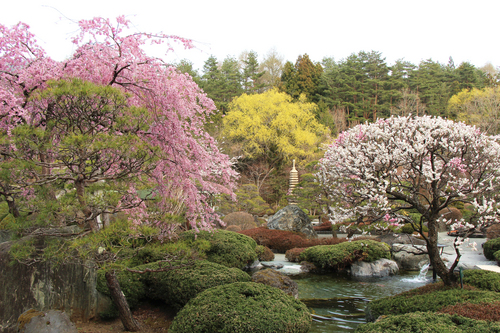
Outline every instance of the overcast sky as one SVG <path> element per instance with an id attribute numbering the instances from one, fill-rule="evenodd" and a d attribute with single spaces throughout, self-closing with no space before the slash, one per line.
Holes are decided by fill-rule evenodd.
<path id="1" fill-rule="evenodd" d="M 132 21 L 137 32 L 162 32 L 193 39 L 198 49 L 185 52 L 180 48 L 167 56 L 166 61 L 177 61 L 184 58 L 191 60 L 199 69 L 211 54 L 221 61 L 228 56 L 238 57 L 245 50 L 253 50 L 258 53 L 260 60 L 273 48 L 287 60 L 294 62 L 298 56 L 307 53 L 313 61 L 321 61 L 325 56 L 339 60 L 359 51 L 380 51 L 389 65 L 402 58 L 416 64 L 428 58 L 445 64 L 452 57 L 456 65 L 467 61 L 480 68 L 488 62 L 500 67 L 499 18 L 500 0 L 432 0 L 409 1 L 405 0 L 332 0 L 309 0 L 305 1 L 257 0 L 244 1 L 232 0 L 118 0 L 25 0 L 2 3 L 0 11 L 0 24 L 10 26 L 21 21 L 28 24 L 40 43 L 52 58 L 60 60 L 70 56 L 75 49 L 69 40 L 77 30 L 76 21 L 97 16 L 113 18 L 123 14 Z"/>

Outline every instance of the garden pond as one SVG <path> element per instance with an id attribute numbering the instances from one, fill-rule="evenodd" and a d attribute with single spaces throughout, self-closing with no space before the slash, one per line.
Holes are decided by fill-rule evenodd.
<path id="1" fill-rule="evenodd" d="M 298 284 L 299 292 L 299 299 L 303 301 L 314 315 L 310 333 L 337 332 L 353 332 L 359 324 L 366 323 L 364 310 L 367 304 L 372 300 L 394 295 L 412 289 L 417 288 L 432 282 L 432 273 L 425 270 L 421 272 L 402 272 L 398 275 L 384 278 L 354 278 L 344 273 L 315 274 L 309 273 L 298 273 L 299 264 L 287 262 L 283 254 L 276 254 L 272 264 L 283 264 L 284 268 L 277 269 L 288 275 Z"/>

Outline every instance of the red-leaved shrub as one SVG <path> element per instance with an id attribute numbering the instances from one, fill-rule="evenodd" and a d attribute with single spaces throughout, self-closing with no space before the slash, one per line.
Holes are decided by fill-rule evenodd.
<path id="1" fill-rule="evenodd" d="M 451 315 L 456 314 L 465 317 L 477 320 L 496 321 L 500 321 L 500 302 L 494 302 L 492 303 L 478 303 L 480 304 L 461 303 L 457 304 L 448 306 L 437 312 L 446 313 Z"/>
<path id="2" fill-rule="evenodd" d="M 304 248 L 296 248 L 286 251 L 285 256 L 285 258 L 290 262 L 300 262 L 300 253 L 301 253 L 306 249 Z"/>
<path id="3" fill-rule="evenodd" d="M 248 236 L 254 239 L 258 245 L 266 246 L 279 253 L 284 253 L 289 250 L 295 248 L 305 248 L 318 245 L 334 245 L 346 241 L 346 239 L 333 238 L 328 238 L 308 239 L 302 234 L 289 231 L 277 230 L 262 227 L 241 231 L 240 233 Z"/>

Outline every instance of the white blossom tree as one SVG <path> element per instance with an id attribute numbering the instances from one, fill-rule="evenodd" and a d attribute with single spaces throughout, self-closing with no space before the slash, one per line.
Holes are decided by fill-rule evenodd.
<path id="1" fill-rule="evenodd" d="M 482 228 L 495 222 L 499 212 L 499 207 L 496 200 L 500 192 L 500 145 L 496 138 L 482 133 L 478 128 L 437 117 L 409 117 L 381 119 L 374 123 L 359 125 L 344 132 L 327 148 L 324 158 L 320 162 L 317 177 L 330 199 L 335 203 L 330 209 L 332 222 L 337 223 L 345 221 L 360 222 L 383 220 L 401 222 L 408 218 L 401 211 L 413 209 L 422 215 L 416 227 L 426 241 L 431 264 L 445 284 L 450 285 L 456 282 L 454 272 L 461 255 L 458 247 L 462 239 L 455 239 L 456 258 L 449 269 L 440 257 L 438 247 L 438 223 L 441 210 L 458 202 L 472 205 L 474 212 L 468 221 L 460 221 L 451 227 L 464 226 L 471 231 L 475 228 Z M 428 235 L 423 234 L 423 226 L 427 221 Z"/>

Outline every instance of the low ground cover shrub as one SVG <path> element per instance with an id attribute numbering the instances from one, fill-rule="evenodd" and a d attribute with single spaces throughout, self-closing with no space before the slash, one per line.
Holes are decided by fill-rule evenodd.
<path id="1" fill-rule="evenodd" d="M 257 244 L 253 239 L 243 234 L 225 230 L 217 230 L 212 232 L 206 231 L 201 231 L 197 233 L 194 231 L 187 231 L 180 234 L 180 239 L 194 244 L 197 241 L 201 239 L 210 242 L 210 247 L 205 252 L 208 261 L 214 262 L 229 267 L 234 267 L 242 269 L 249 264 L 253 263 L 257 258 L 255 251 Z"/>
<path id="2" fill-rule="evenodd" d="M 259 261 L 270 261 L 274 260 L 275 256 L 274 254 L 268 247 L 260 245 L 257 245 L 256 250 L 255 250 L 258 257 Z"/>
<path id="3" fill-rule="evenodd" d="M 483 252 L 485 257 L 490 260 L 496 260 L 494 254 L 496 252 L 500 250 L 500 238 L 494 238 L 496 239 L 491 239 L 487 241 L 483 244 Z"/>
<path id="4" fill-rule="evenodd" d="M 426 312 L 416 312 L 400 315 L 388 316 L 374 323 L 361 324 L 356 330 L 355 333 L 377 333 L 381 332 L 392 333 L 411 333 L 415 332 L 424 333 L 438 333 L 448 332 L 461 333 L 459 332 L 469 333 L 500 332 L 500 324 L 497 323 L 471 319 L 456 315 L 442 314 L 437 314 Z"/>
<path id="5" fill-rule="evenodd" d="M 367 321 L 373 321 L 381 315 L 394 315 L 420 311 L 425 312 L 427 311 L 436 312 L 448 306 L 463 303 L 477 304 L 485 302 L 487 303 L 500 301 L 500 294 L 495 292 L 482 290 L 475 290 L 470 287 L 462 289 L 458 288 L 448 288 L 440 287 L 443 289 L 432 292 L 426 292 L 422 294 L 414 293 L 404 293 L 393 296 L 375 300 L 369 303 L 366 309 Z"/>
<path id="6" fill-rule="evenodd" d="M 333 237 L 329 238 L 307 239 L 305 235 L 289 231 L 277 230 L 262 227 L 239 232 L 254 239 L 258 245 L 266 246 L 279 253 L 285 253 L 289 250 L 295 248 L 305 248 L 318 245 L 329 245 L 341 243 L 346 241 L 346 239 Z"/>
<path id="7" fill-rule="evenodd" d="M 268 332 L 304 333 L 309 331 L 311 323 L 310 313 L 304 304 L 276 288 L 262 284 L 250 282 L 240 282 L 236 283 L 223 285 L 205 290 L 196 297 L 190 300 L 182 310 L 178 313 L 169 329 L 170 333 L 220 332 L 225 333 Z"/>
<path id="8" fill-rule="evenodd" d="M 165 272 L 150 273 L 146 277 L 149 288 L 149 294 L 151 298 L 161 299 L 175 308 L 180 309 L 191 299 L 204 290 L 217 286 L 237 282 L 247 282 L 251 280 L 250 276 L 243 271 L 237 268 L 231 268 L 215 263 L 204 260 L 200 260 L 191 265 Z"/>
<path id="9" fill-rule="evenodd" d="M 465 317 L 472 319 L 480 320 L 493 321 L 500 321 L 500 302 L 494 302 L 492 303 L 477 303 L 479 304 L 463 303 L 457 304 L 445 307 L 438 312 L 442 313 L 446 313 L 452 315 L 457 315 Z"/>
<path id="10" fill-rule="evenodd" d="M 357 241 L 345 242 L 334 245 L 323 245 L 315 246 L 305 249 L 300 255 L 300 259 L 313 263 L 316 267 L 324 269 L 332 269 L 336 270 L 344 268 L 352 263 L 360 260 L 370 262 L 383 258 L 389 259 L 391 258 L 390 247 L 384 243 L 372 240 L 355 240 Z"/>
<path id="11" fill-rule="evenodd" d="M 463 282 L 469 285 L 485 290 L 500 292 L 500 274 L 492 271 L 482 270 L 476 269 L 478 270 L 464 270 L 464 277 Z"/>

